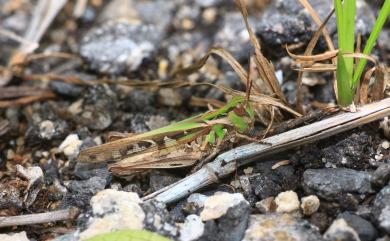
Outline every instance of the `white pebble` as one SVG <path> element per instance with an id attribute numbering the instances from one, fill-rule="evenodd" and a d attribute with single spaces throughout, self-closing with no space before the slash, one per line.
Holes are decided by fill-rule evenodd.
<path id="1" fill-rule="evenodd" d="M 384 141 L 383 143 L 382 141 L 382 146 L 381 144 L 382 148 L 386 149 L 386 150 L 390 148 L 390 142 L 386 141 Z"/>
<path id="2" fill-rule="evenodd" d="M 286 192 L 279 193 L 277 197 L 275 198 L 275 202 L 277 206 L 276 210 L 277 212 L 288 213 L 296 210 L 299 209 L 300 203 L 298 197 L 298 195 L 293 191 L 284 191 Z"/>

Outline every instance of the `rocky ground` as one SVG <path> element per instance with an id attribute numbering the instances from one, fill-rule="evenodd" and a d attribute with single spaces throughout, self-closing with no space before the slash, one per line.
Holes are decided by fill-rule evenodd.
<path id="1" fill-rule="evenodd" d="M 154 201 L 143 202 L 142 197 L 179 180 L 187 174 L 189 170 L 152 171 L 131 180 L 115 177 L 107 169 L 107 164 L 80 164 L 75 160 L 80 150 L 103 143 L 109 131 L 136 133 L 148 131 L 205 111 L 205 107 L 196 103 L 196 98 L 223 100 L 223 93 L 212 88 L 204 87 L 174 89 L 166 88 L 139 89 L 121 85 L 103 84 L 97 80 L 108 79 L 150 81 L 168 81 L 172 72 L 181 66 L 187 66 L 203 56 L 209 47 L 218 46 L 227 50 L 246 67 L 248 56 L 253 50 L 241 15 L 232 0 L 177 0 L 173 1 L 91 0 L 79 15 L 74 12 L 76 1 L 68 1 L 44 36 L 36 53 L 64 52 L 72 54 L 78 58 L 39 58 L 26 65 L 23 74 L 6 81 L 5 71 L 1 72 L 0 85 L 0 217 L 39 213 L 76 207 L 80 214 L 75 219 L 59 222 L 0 228 L 0 240 L 46 240 L 67 241 L 83 240 L 102 232 L 124 229 L 146 229 L 175 240 L 185 241 L 198 240 L 232 241 L 289 240 L 344 240 L 381 241 L 390 240 L 390 144 L 376 122 L 307 146 L 252 163 L 219 184 L 192 194 L 177 203 L 167 205 Z M 250 14 L 249 21 L 261 43 L 263 52 L 273 63 L 283 91 L 291 105 L 295 106 L 296 74 L 290 67 L 291 61 L 285 50 L 285 45 L 305 46 L 317 27 L 297 0 L 272 1 L 248 1 Z M 17 0 L 0 0 L 0 29 L 6 29 L 22 36 L 28 27 L 37 1 Z M 315 103 L 335 103 L 331 80 L 332 74 L 307 75 L 303 88 L 305 109 L 309 112 L 316 108 Z M 198 72 L 187 78 L 194 82 L 208 82 L 227 85 L 235 89 L 245 89 L 238 77 L 227 64 L 218 58 L 213 58 Z M 375 20 L 378 4 L 359 0 L 358 7 L 357 31 L 366 39 Z M 43 90 L 54 95 L 50 99 L 18 105 L 12 102 L 17 96 L 7 97 L 10 85 L 20 91 L 24 88 L 34 91 Z M 382 64 L 389 64 L 390 48 L 389 36 L 390 29 L 387 25 L 374 52 Z M 0 65 L 5 67 L 19 44 L 0 33 Z M 331 1 L 310 0 L 322 19 L 330 12 Z M 333 17 L 327 25 L 331 36 L 336 41 L 335 21 Z M 92 84 L 82 85 L 69 81 L 72 77 Z M 280 160 L 289 160 L 288 165 L 272 168 Z M 317 51 L 326 50 L 325 42 L 320 42 Z"/>

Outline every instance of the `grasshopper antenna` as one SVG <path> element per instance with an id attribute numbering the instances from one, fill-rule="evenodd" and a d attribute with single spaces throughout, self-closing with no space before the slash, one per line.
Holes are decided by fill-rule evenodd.
<path id="1" fill-rule="evenodd" d="M 249 59 L 248 59 L 249 61 L 247 73 L 247 77 L 246 90 L 246 99 L 245 106 L 247 106 L 249 102 L 250 95 L 252 86 L 252 80 L 251 75 L 252 65 L 252 61 L 251 54 L 249 54 Z"/>

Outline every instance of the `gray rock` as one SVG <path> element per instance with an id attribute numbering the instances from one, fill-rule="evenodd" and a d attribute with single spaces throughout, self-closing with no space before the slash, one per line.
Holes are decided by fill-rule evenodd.
<path id="1" fill-rule="evenodd" d="M 78 111 L 72 112 L 73 115 L 76 122 L 86 126 L 93 130 L 103 130 L 109 126 L 110 126 L 112 122 L 115 117 L 117 100 L 115 93 L 110 90 L 108 86 L 102 86 L 96 85 L 96 86 L 89 88 L 81 100 L 82 101 Z"/>
<path id="2" fill-rule="evenodd" d="M 55 111 L 55 106 L 53 106 L 47 102 L 43 104 L 37 104 L 33 106 L 33 114 L 30 120 L 29 119 L 28 127 L 25 133 L 25 140 L 26 146 L 31 147 L 39 145 L 43 145 L 57 140 L 61 140 L 66 137 L 69 132 L 69 128 L 67 122 L 60 119 L 57 115 Z"/>
<path id="3" fill-rule="evenodd" d="M 324 236 L 325 240 L 330 241 L 360 241 L 360 239 L 357 232 L 351 227 L 350 227 L 344 219 L 336 219 L 324 234 Z"/>
<path id="4" fill-rule="evenodd" d="M 72 206 L 80 207 L 81 208 L 85 208 L 88 204 L 92 196 L 98 192 L 104 189 L 107 184 L 107 180 L 99 176 L 95 176 L 88 179 L 80 181 L 76 180 L 69 181 L 66 185 L 69 191 L 66 194 L 63 200 L 61 205 L 65 207 Z"/>
<path id="5" fill-rule="evenodd" d="M 110 3 L 99 19 L 103 22 L 100 26 L 94 27 L 85 35 L 80 44 L 79 54 L 86 59 L 89 64 L 90 68 L 101 73 L 112 74 L 116 75 L 125 73 L 129 71 L 136 71 L 144 59 L 153 57 L 159 47 L 160 42 L 164 37 L 171 18 L 171 10 L 172 4 L 161 1 L 145 1 L 117 0 Z M 122 21 L 125 19 L 129 21 Z"/>
<path id="6" fill-rule="evenodd" d="M 83 240 L 90 238 L 96 235 L 113 231 L 128 229 L 137 230 L 143 229 L 144 225 L 145 214 L 140 205 L 142 201 L 137 194 L 109 189 L 107 189 L 98 193 L 91 199 L 92 215 L 88 222 L 87 228 L 80 233 L 80 239 Z"/>
<path id="7" fill-rule="evenodd" d="M 250 208 L 249 203 L 245 201 L 241 201 L 239 204 L 232 207 L 228 209 L 224 215 L 217 219 L 213 220 L 206 221 L 204 234 L 200 240 L 204 240 L 217 241 L 221 240 L 228 241 L 240 241 L 243 237 L 248 224 L 250 212 Z"/>
<path id="8" fill-rule="evenodd" d="M 0 193 L 0 209 L 17 208 L 22 208 L 23 206 L 23 197 L 20 188 L 14 186 L 7 183 L 0 183 L 0 190 L 2 190 Z"/>
<path id="9" fill-rule="evenodd" d="M 381 190 L 377 195 L 373 203 L 373 208 L 372 210 L 375 220 L 380 228 L 384 230 L 389 236 L 390 232 L 390 186 L 388 185 L 381 189 Z"/>
<path id="10" fill-rule="evenodd" d="M 327 200 L 339 200 L 340 196 L 344 196 L 349 193 L 352 194 L 370 194 L 375 192 L 371 187 L 370 179 L 372 174 L 362 171 L 356 171 L 351 169 L 339 168 L 334 169 L 309 169 L 304 172 L 303 176 L 303 180 L 302 184 L 304 189 L 307 194 L 315 194 Z"/>
<path id="11" fill-rule="evenodd" d="M 348 225 L 356 231 L 361 241 L 370 241 L 374 240 L 378 237 L 378 233 L 374 226 L 368 221 L 364 219 L 357 215 L 349 213 L 350 212 L 344 212 L 340 214 L 336 217 L 339 218 L 344 219 Z"/>
<path id="12" fill-rule="evenodd" d="M 68 183 L 67 186 L 70 192 L 84 193 L 88 193 L 93 195 L 97 193 L 98 191 L 103 190 L 106 185 L 106 181 L 104 178 L 97 176 L 93 177 L 89 178 L 91 179 L 81 181 L 73 180 Z"/>
<path id="13" fill-rule="evenodd" d="M 269 241 L 288 240 L 292 240 L 309 241 L 316 240 L 321 241 L 323 239 L 317 227 L 300 218 L 294 216 L 290 214 L 263 214 L 261 215 L 251 215 L 248 228 L 245 232 L 245 236 L 243 241 Z"/>
<path id="14" fill-rule="evenodd" d="M 381 188 L 382 187 L 388 183 L 390 179 L 390 164 L 384 163 L 383 163 L 376 169 L 372 175 L 371 182 L 373 186 Z"/>
<path id="15" fill-rule="evenodd" d="M 254 178 L 253 178 L 251 182 L 254 187 L 254 191 L 256 195 L 259 199 L 264 199 L 272 196 L 276 196 L 279 193 L 283 191 L 281 187 L 276 183 L 272 180 L 264 176 L 258 176 Z"/>
<path id="16" fill-rule="evenodd" d="M 267 46 L 288 44 L 307 41 L 310 39 L 313 33 L 318 27 L 311 19 L 308 12 L 301 5 L 298 0 L 277 0 L 272 2 L 264 12 L 258 25 L 257 24 L 256 32 L 261 38 Z M 357 13 L 356 32 L 358 32 L 365 36 L 369 34 L 375 20 L 374 14 L 370 6 L 365 3 L 365 1 L 361 0 L 357 2 Z M 328 15 L 331 10 L 332 4 L 332 0 L 321 1 L 323 0 L 313 0 L 309 2 L 322 20 Z M 335 17 L 332 17 L 327 26 L 327 27 L 333 37 L 336 31 Z"/>
<path id="17" fill-rule="evenodd" d="M 207 198 L 204 204 L 204 208 L 200 215 L 202 221 L 206 221 L 204 234 L 200 240 L 211 240 L 215 241 L 220 240 L 233 241 L 237 241 L 241 240 L 243 236 L 248 223 L 250 208 L 249 204 L 240 193 L 231 194 L 226 192 L 216 192 L 215 194 Z"/>
<path id="18" fill-rule="evenodd" d="M 145 214 L 144 224 L 145 228 L 152 231 L 171 238 L 176 238 L 178 235 L 178 230 L 173 220 L 170 216 L 166 208 L 165 204 L 154 200 L 153 200 L 140 204 Z"/>
<path id="19" fill-rule="evenodd" d="M 97 176 L 104 179 L 106 179 L 108 183 L 109 181 L 112 176 L 112 174 L 108 171 L 106 163 L 83 163 L 77 162 L 75 166 L 74 173 L 75 176 L 83 180 L 89 179 L 96 176 Z"/>
<path id="20" fill-rule="evenodd" d="M 87 33 L 80 44 L 79 54 L 88 62 L 90 68 L 100 73 L 119 75 L 129 70 L 135 72 L 145 58 L 151 58 L 156 50 L 158 43 L 162 38 L 163 32 L 153 25 L 130 24 L 121 22 L 114 22 L 110 21 L 92 29 Z"/>
<path id="21" fill-rule="evenodd" d="M 76 85 L 68 83 L 61 81 L 51 81 L 50 84 L 50 88 L 55 92 L 61 95 L 69 97 L 79 97 L 82 93 L 84 89 L 84 88 L 78 85 Z"/>
<path id="22" fill-rule="evenodd" d="M 62 139 L 67 135 L 68 131 L 68 125 L 66 121 L 55 119 L 57 120 L 44 120 L 36 125 L 30 125 L 26 131 L 25 136 L 26 141 L 26 145 L 30 147 L 43 144 L 43 143 L 47 143 L 53 140 L 58 140 Z"/>

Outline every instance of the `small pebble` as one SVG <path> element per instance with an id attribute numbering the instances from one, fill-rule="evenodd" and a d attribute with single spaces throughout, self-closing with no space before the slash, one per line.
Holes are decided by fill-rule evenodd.
<path id="1" fill-rule="evenodd" d="M 258 209 L 260 213 L 266 213 L 271 211 L 275 211 L 273 209 L 275 208 L 274 197 L 269 197 L 260 201 L 255 204 L 256 208 Z"/>
<path id="2" fill-rule="evenodd" d="M 194 241 L 199 239 L 202 235 L 204 231 L 204 224 L 199 216 L 193 214 L 188 216 L 187 216 L 183 225 L 181 226 L 180 231 L 180 235 L 179 240 L 182 241 Z"/>
<path id="3" fill-rule="evenodd" d="M 384 141 L 385 142 L 382 142 L 381 146 L 383 147 L 381 148 L 387 149 L 385 150 L 389 149 L 390 145 L 390 142 L 386 141 Z"/>
<path id="4" fill-rule="evenodd" d="M 303 197 L 301 200 L 301 206 L 302 210 L 305 215 L 310 215 L 316 212 L 318 209 L 320 205 L 320 201 L 318 197 L 314 195 L 310 195 L 310 196 Z"/>
<path id="5" fill-rule="evenodd" d="M 242 201 L 246 202 L 246 201 L 242 194 L 238 193 L 232 194 L 224 192 L 217 192 L 212 196 L 208 197 L 204 203 L 204 208 L 200 215 L 203 222 L 204 221 L 216 219 L 224 215 L 230 207 L 233 207 L 237 205 Z"/>
<path id="6" fill-rule="evenodd" d="M 68 158 L 72 159 L 76 158 L 79 152 L 82 142 L 79 138 L 77 134 L 69 134 L 65 139 L 60 145 L 59 147 L 59 151 L 64 153 Z"/>
<path id="7" fill-rule="evenodd" d="M 253 167 L 250 167 L 246 168 L 243 170 L 246 176 L 247 175 L 251 175 L 253 172 Z"/>
<path id="8" fill-rule="evenodd" d="M 284 191 L 286 192 L 279 193 L 277 197 L 275 199 L 276 207 L 277 205 L 276 211 L 279 212 L 287 213 L 292 212 L 298 209 L 299 209 L 300 203 L 298 197 L 298 195 L 293 191 Z"/>
<path id="9" fill-rule="evenodd" d="M 0 240 L 3 241 L 29 241 L 29 239 L 28 239 L 25 231 L 23 231 L 19 233 L 0 234 Z"/>

